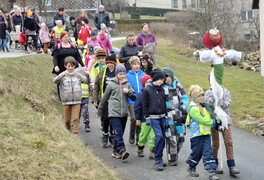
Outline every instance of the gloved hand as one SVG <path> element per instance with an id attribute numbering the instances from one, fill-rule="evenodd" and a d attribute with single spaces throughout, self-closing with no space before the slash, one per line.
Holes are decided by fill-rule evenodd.
<path id="1" fill-rule="evenodd" d="M 219 130 L 219 129 L 222 124 L 223 123 L 219 120 L 213 120 L 213 123 L 214 129 Z"/>
<path id="2" fill-rule="evenodd" d="M 151 126 L 151 121 L 150 117 L 147 117 L 146 120 L 146 124 L 147 126 Z"/>

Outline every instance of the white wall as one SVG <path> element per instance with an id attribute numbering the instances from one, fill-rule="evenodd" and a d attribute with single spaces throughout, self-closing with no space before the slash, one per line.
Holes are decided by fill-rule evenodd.
<path id="1" fill-rule="evenodd" d="M 136 1 L 137 7 L 143 7 L 156 8 L 171 9 L 172 6 L 171 5 L 172 0 L 132 0 L 128 0 L 129 6 L 132 6 L 135 2 Z"/>
<path id="2" fill-rule="evenodd" d="M 259 1 L 259 5 L 260 21 L 260 43 L 261 59 L 261 75 L 264 79 L 264 1 L 262 0 Z"/>

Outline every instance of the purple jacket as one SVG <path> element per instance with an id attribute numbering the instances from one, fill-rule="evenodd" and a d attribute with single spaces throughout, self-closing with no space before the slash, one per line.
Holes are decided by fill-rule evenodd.
<path id="1" fill-rule="evenodd" d="M 144 45 L 145 46 L 147 43 L 151 43 L 155 42 L 155 36 L 152 34 L 150 34 L 148 38 L 146 37 L 141 33 L 136 39 L 137 45 L 139 45 L 141 48 L 142 50 Z"/>
<path id="2" fill-rule="evenodd" d="M 109 39 L 106 38 L 102 39 L 100 37 L 101 45 L 102 43 L 102 48 L 106 51 L 107 55 L 111 50 L 112 52 L 112 46 L 109 40 Z"/>

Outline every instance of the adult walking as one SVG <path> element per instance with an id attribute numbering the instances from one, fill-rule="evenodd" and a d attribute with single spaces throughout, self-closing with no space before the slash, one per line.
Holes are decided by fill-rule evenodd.
<path id="1" fill-rule="evenodd" d="M 4 51 L 2 52 L 5 52 L 5 50 L 9 52 L 7 45 L 7 40 L 8 40 L 6 36 L 7 36 L 6 32 L 7 28 L 7 22 L 4 16 L 4 15 L 0 9 L 0 49 Z"/>
<path id="2" fill-rule="evenodd" d="M 64 18 L 63 14 L 64 16 L 64 8 L 62 7 L 61 6 L 58 10 L 57 14 L 54 16 L 53 21 L 53 26 L 56 26 L 56 22 L 57 20 L 61 20 L 63 25 L 64 25 L 65 21 Z"/>
<path id="3" fill-rule="evenodd" d="M 70 19 L 70 23 L 67 23 L 66 28 L 65 26 L 65 31 L 70 32 L 68 31 L 72 30 L 74 34 L 74 38 L 77 40 L 78 39 L 78 35 L 80 30 L 80 27 L 77 23 L 74 16 L 71 16 Z"/>
<path id="4" fill-rule="evenodd" d="M 135 35 L 133 33 L 129 33 L 126 38 L 127 41 L 125 45 L 121 48 L 119 56 L 119 59 L 120 63 L 124 63 L 126 68 L 127 72 L 131 69 L 131 67 L 128 61 L 133 56 L 135 56 L 142 55 L 140 46 L 137 45 L 135 39 Z"/>
<path id="5" fill-rule="evenodd" d="M 151 55 L 152 57 L 154 66 L 156 66 L 156 64 L 154 56 L 154 51 L 156 44 L 155 36 L 150 32 L 149 25 L 147 23 L 143 23 L 142 26 L 142 30 L 141 34 L 137 37 L 136 41 L 139 46 L 140 46 L 142 51 Z"/>
<path id="6" fill-rule="evenodd" d="M 99 12 L 95 14 L 95 16 L 94 23 L 98 30 L 101 30 L 101 23 L 104 23 L 108 28 L 110 25 L 110 18 L 108 14 L 104 9 L 104 7 L 105 6 L 101 5 L 99 7 Z"/>
<path id="7" fill-rule="evenodd" d="M 80 29 L 82 25 L 82 20 L 83 22 L 86 18 L 88 21 L 87 25 L 88 23 L 89 25 L 89 22 L 87 14 L 85 10 L 81 10 L 83 11 L 80 11 L 80 17 L 78 17 L 76 22 L 78 23 Z"/>
<path id="8" fill-rule="evenodd" d="M 16 26 L 20 26 L 22 21 L 21 12 L 18 10 L 16 10 L 14 15 L 12 16 L 12 20 L 14 31 L 16 31 L 15 25 Z"/>

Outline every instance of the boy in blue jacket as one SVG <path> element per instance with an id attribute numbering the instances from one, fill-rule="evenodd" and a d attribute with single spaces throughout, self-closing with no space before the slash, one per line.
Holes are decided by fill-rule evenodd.
<path id="1" fill-rule="evenodd" d="M 136 94 L 137 96 L 140 91 L 141 91 L 142 87 L 140 80 L 143 75 L 147 75 L 140 69 L 140 59 L 136 56 L 132 56 L 129 61 L 131 68 L 132 68 L 126 75 L 128 82 L 130 83 Z M 130 119 L 130 131 L 129 142 L 130 144 L 134 144 L 135 140 L 135 133 L 137 136 L 137 143 L 140 131 L 140 127 L 136 126 L 136 120 L 134 112 L 134 105 L 135 101 L 133 101 L 130 99 L 128 99 L 129 106 L 128 104 Z"/>

